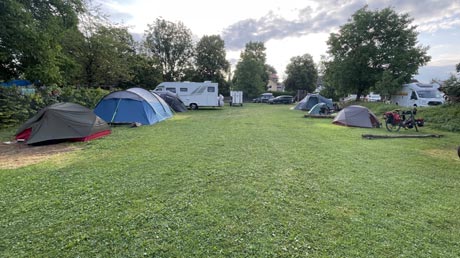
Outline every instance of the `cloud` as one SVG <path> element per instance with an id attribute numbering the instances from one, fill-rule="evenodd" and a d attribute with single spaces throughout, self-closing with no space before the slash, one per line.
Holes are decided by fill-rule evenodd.
<path id="1" fill-rule="evenodd" d="M 418 31 L 435 31 L 441 29 L 460 27 L 460 2 L 456 1 L 442 1 L 420 0 L 415 4 L 412 0 L 396 1 L 391 1 L 371 0 L 367 1 L 361 0 L 342 1 L 338 0 L 328 0 L 324 1 L 318 1 L 315 8 L 309 6 L 298 10 L 295 17 L 286 18 L 281 16 L 275 11 L 270 11 L 265 15 L 257 19 L 246 19 L 235 23 L 227 27 L 223 30 L 222 36 L 226 43 L 226 47 L 231 50 L 236 50 L 244 48 L 245 44 L 250 41 L 257 41 L 266 42 L 273 39 L 281 39 L 289 37 L 299 37 L 313 33 L 329 33 L 337 29 L 342 25 L 346 23 L 353 13 L 367 4 L 371 10 L 392 7 L 398 12 L 403 13 L 408 13 L 414 19 L 414 23 L 419 25 Z"/>

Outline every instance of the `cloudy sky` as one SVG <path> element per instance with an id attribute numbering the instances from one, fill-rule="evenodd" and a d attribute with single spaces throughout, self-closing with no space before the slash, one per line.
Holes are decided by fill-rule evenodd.
<path id="1" fill-rule="evenodd" d="M 419 33 L 419 44 L 430 47 L 428 53 L 433 58 L 427 66 L 421 68 L 416 78 L 423 82 L 428 82 L 432 79 L 446 79 L 450 74 L 455 72 L 455 64 L 460 63 L 460 0 L 305 0 L 266 0 L 262 1 L 240 0 L 221 1 L 210 0 L 93 0 L 93 4 L 99 4 L 104 13 L 108 14 L 113 21 L 130 26 L 130 31 L 136 38 L 140 39 L 147 28 L 147 24 L 151 24 L 158 17 L 174 22 L 182 21 L 198 39 L 204 35 L 221 35 L 225 42 L 227 50 L 227 59 L 233 63 L 237 62 L 241 51 L 246 43 L 250 41 L 261 41 L 265 43 L 268 64 L 274 66 L 282 79 L 286 67 L 291 57 L 302 55 L 306 53 L 311 54 L 316 62 L 320 61 L 320 56 L 326 54 L 327 48 L 326 42 L 330 33 L 338 31 L 339 27 L 345 23 L 354 12 L 367 4 L 371 10 L 393 7 L 398 13 L 408 13 L 413 19 Z"/>

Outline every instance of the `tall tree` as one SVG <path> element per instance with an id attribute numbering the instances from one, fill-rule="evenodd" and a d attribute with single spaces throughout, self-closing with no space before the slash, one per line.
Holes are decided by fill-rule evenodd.
<path id="1" fill-rule="evenodd" d="M 304 55 L 291 58 L 290 62 L 286 69 L 286 73 L 287 77 L 284 83 L 285 83 L 286 90 L 293 91 L 301 90 L 305 90 L 308 92 L 313 92 L 316 88 L 318 77 L 318 72 L 312 57 L 310 54 L 304 54 Z"/>
<path id="2" fill-rule="evenodd" d="M 224 41 L 218 35 L 214 35 L 208 36 L 204 35 L 197 44 L 196 49 L 196 64 L 197 70 L 201 80 L 205 81 L 207 80 L 217 82 L 223 78 L 223 73 L 228 70 L 230 64 L 226 59 L 226 54 Z"/>
<path id="3" fill-rule="evenodd" d="M 267 83 L 268 79 L 265 63 L 266 56 L 265 51 L 265 45 L 261 42 L 250 42 L 246 44 L 245 50 L 241 53 L 239 62 L 237 64 L 235 72 L 233 79 L 233 84 L 235 89 L 244 91 L 248 97 L 254 97 L 263 92 Z"/>
<path id="4" fill-rule="evenodd" d="M 128 31 L 127 27 L 114 24 L 109 21 L 100 10 L 99 7 L 87 6 L 86 12 L 80 16 L 80 29 L 82 36 L 80 41 L 74 45 L 75 49 L 71 52 L 79 62 L 81 68 L 80 75 L 76 83 L 82 85 L 89 87 L 109 86 L 114 87 L 122 87 L 131 85 L 130 81 L 133 79 L 136 64 L 139 60 L 136 56 L 136 45 L 131 34 Z M 71 39 L 71 42 L 76 42 L 78 38 L 76 35 L 76 39 Z"/>
<path id="5" fill-rule="evenodd" d="M 397 91 L 402 84 L 410 81 L 411 77 L 416 74 L 419 67 L 427 63 L 430 59 L 426 52 L 428 48 L 417 45 L 417 37 L 416 26 L 411 25 L 412 21 L 408 14 L 398 14 L 390 8 L 374 11 L 369 11 L 366 6 L 352 15 L 350 22 L 340 27 L 339 32 L 331 34 L 327 43 L 329 47 L 328 52 L 330 60 L 326 63 L 325 80 L 334 87 L 339 88 L 339 92 L 356 94 L 358 99 L 372 88 L 376 92 L 387 95 Z"/>
<path id="6" fill-rule="evenodd" d="M 151 54 L 159 61 L 162 67 L 163 75 L 165 81 L 174 81 L 181 80 L 185 75 L 186 71 L 192 67 L 194 54 L 194 47 L 192 39 L 192 34 L 190 30 L 184 26 L 181 22 L 177 23 L 170 22 L 163 19 L 157 19 L 154 23 L 148 25 L 148 30 L 145 31 L 145 47 L 150 50 Z"/>
<path id="7" fill-rule="evenodd" d="M 456 66 L 456 71 L 459 72 L 460 72 L 460 64 L 459 62 Z"/>
<path id="8" fill-rule="evenodd" d="M 33 0 L 29 1 L 9 0 L 0 1 L 0 79 L 5 80 L 21 76 L 31 80 L 39 80 L 45 83 L 58 83 L 64 80 L 64 76 L 61 67 L 73 62 L 67 55 L 66 51 L 63 48 L 61 42 L 70 30 L 76 31 L 78 22 L 78 14 L 83 11 L 83 3 L 79 0 L 63 0 L 45 1 Z"/>

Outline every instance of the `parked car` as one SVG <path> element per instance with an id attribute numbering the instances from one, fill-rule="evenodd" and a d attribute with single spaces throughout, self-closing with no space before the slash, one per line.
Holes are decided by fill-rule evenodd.
<path id="1" fill-rule="evenodd" d="M 351 94 L 347 96 L 348 97 L 343 98 L 343 102 L 351 102 L 356 101 L 356 99 L 357 95 L 355 94 Z"/>
<path id="2" fill-rule="evenodd" d="M 254 99 L 253 100 L 254 103 L 267 103 L 270 99 L 274 98 L 273 94 L 271 93 L 264 93 L 262 94 L 258 97 Z"/>
<path id="3" fill-rule="evenodd" d="M 269 104 L 282 104 L 280 103 L 287 104 L 292 104 L 293 102 L 293 97 L 288 95 L 282 95 L 275 98 L 273 98 L 269 100 L 268 101 Z"/>
<path id="4" fill-rule="evenodd" d="M 381 96 L 378 94 L 373 93 L 371 92 L 365 99 L 370 102 L 377 102 L 381 101 Z"/>

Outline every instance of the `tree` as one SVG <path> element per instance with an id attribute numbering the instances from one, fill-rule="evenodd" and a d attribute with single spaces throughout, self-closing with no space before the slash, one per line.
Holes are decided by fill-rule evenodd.
<path id="1" fill-rule="evenodd" d="M 245 58 L 240 60 L 237 64 L 235 73 L 233 79 L 233 85 L 236 90 L 240 90 L 244 92 L 246 96 L 250 97 L 254 97 L 265 91 L 265 87 L 266 85 L 263 79 L 265 75 L 264 66 L 254 59 L 250 58 Z"/>
<path id="2" fill-rule="evenodd" d="M 136 44 L 133 39 L 126 26 L 122 26 L 112 23 L 101 12 L 99 7 L 87 6 L 85 13 L 80 16 L 80 35 L 74 35 L 66 43 L 72 54 L 79 64 L 79 75 L 75 78 L 74 83 L 88 87 L 98 87 L 102 86 L 121 87 L 132 85 L 130 82 L 133 78 L 137 63 Z"/>
<path id="3" fill-rule="evenodd" d="M 177 23 L 170 22 L 163 19 L 157 19 L 154 23 L 148 25 L 149 29 L 145 31 L 146 35 L 145 40 L 145 46 L 150 52 L 161 64 L 163 73 L 163 79 L 166 81 L 173 81 L 180 80 L 185 76 L 185 72 L 192 67 L 192 59 L 194 56 L 194 48 L 192 38 L 192 34 L 190 30 L 184 26 L 181 22 Z"/>
<path id="4" fill-rule="evenodd" d="M 445 81 L 444 82 L 441 88 L 441 89 L 446 95 L 447 100 L 450 102 L 455 103 L 459 103 L 460 101 L 460 79 L 453 75 L 447 80 Z"/>
<path id="5" fill-rule="evenodd" d="M 198 43 L 196 47 L 196 65 L 200 80 L 205 81 L 212 81 L 216 82 L 223 79 L 223 72 L 227 71 L 230 65 L 226 58 L 226 54 L 224 41 L 217 35 L 213 35 L 211 36 L 203 36 Z"/>
<path id="6" fill-rule="evenodd" d="M 460 73 L 460 64 L 459 62 L 456 66 L 456 71 Z"/>
<path id="7" fill-rule="evenodd" d="M 61 42 L 65 37 L 69 31 L 77 31 L 78 18 L 78 14 L 83 12 L 83 3 L 79 0 L 65 0 L 44 1 L 34 0 L 30 1 L 8 0 L 0 2 L 0 79 L 7 80 L 18 77 L 23 77 L 35 81 L 39 80 L 44 83 L 58 83 L 64 81 L 64 75 L 61 68 L 74 62 L 63 48 Z"/>
<path id="8" fill-rule="evenodd" d="M 246 44 L 245 50 L 241 53 L 240 60 L 237 64 L 235 72 L 233 79 L 233 84 L 235 89 L 244 91 L 248 97 L 254 97 L 258 95 L 264 91 L 268 80 L 268 77 L 265 65 L 265 59 L 266 57 L 264 44 L 261 42 L 250 42 Z"/>
<path id="9" fill-rule="evenodd" d="M 286 73 L 287 77 L 284 83 L 285 83 L 286 90 L 290 91 L 305 90 L 308 92 L 313 92 L 316 88 L 318 77 L 318 72 L 312 57 L 310 54 L 305 54 L 301 56 L 292 57 L 286 69 Z"/>
<path id="10" fill-rule="evenodd" d="M 130 61 L 131 64 L 130 67 L 133 77 L 129 84 L 128 84 L 122 88 L 134 87 L 135 86 L 153 90 L 157 85 L 163 81 L 163 76 L 159 62 L 153 57 L 145 55 L 141 53 L 134 56 Z"/>
<path id="11" fill-rule="evenodd" d="M 339 33 L 332 33 L 327 41 L 328 47 L 329 61 L 325 62 L 325 80 L 332 86 L 338 88 L 339 93 L 353 93 L 357 94 L 357 100 L 371 89 L 378 93 L 388 92 L 389 94 L 394 93 L 397 89 L 388 85 L 401 85 L 410 81 L 411 77 L 417 73 L 419 67 L 427 63 L 431 58 L 426 54 L 428 47 L 417 46 L 417 37 L 416 26 L 411 25 L 412 21 L 408 14 L 397 14 L 392 8 L 386 8 L 379 11 L 369 11 L 366 6 L 352 15 L 351 21 L 340 27 Z"/>

